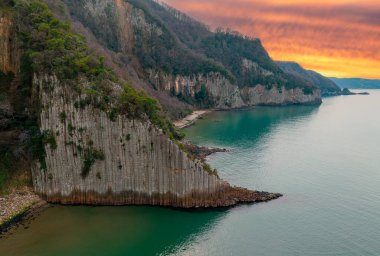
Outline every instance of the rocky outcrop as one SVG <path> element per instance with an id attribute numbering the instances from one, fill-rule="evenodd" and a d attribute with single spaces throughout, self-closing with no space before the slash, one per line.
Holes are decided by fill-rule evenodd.
<path id="1" fill-rule="evenodd" d="M 175 95 L 180 95 L 195 98 L 196 93 L 200 91 L 202 86 L 205 86 L 208 92 L 208 97 L 213 103 L 213 107 L 218 109 L 239 108 L 245 106 L 245 105 L 240 96 L 239 88 L 235 85 L 231 84 L 231 82 L 223 76 L 217 73 L 210 73 L 206 75 L 201 74 L 190 76 L 170 75 L 160 71 L 155 71 L 149 70 L 149 78 L 151 82 L 157 86 L 159 90 L 163 90 L 171 93 Z"/>
<path id="2" fill-rule="evenodd" d="M 321 104 L 321 95 L 319 89 L 313 89 L 310 93 L 305 93 L 301 88 L 285 89 L 285 87 L 280 88 L 274 87 L 268 89 L 261 85 L 253 87 L 245 87 L 241 89 L 241 94 L 243 99 L 246 104 L 250 106 L 259 105 L 278 105 L 301 104 Z"/>
<path id="3" fill-rule="evenodd" d="M 258 105 L 278 105 L 301 104 L 317 104 L 321 103 L 321 94 L 320 90 L 313 87 L 309 93 L 305 93 L 303 89 L 297 88 L 288 89 L 284 87 L 279 89 L 275 86 L 269 89 L 261 85 L 258 85 L 254 87 L 246 87 L 240 88 L 237 86 L 232 84 L 225 78 L 221 75 L 216 73 L 210 73 L 209 75 L 187 76 L 176 76 L 168 75 L 162 72 L 154 72 L 150 71 L 150 80 L 157 85 L 159 89 L 174 93 L 178 95 L 180 94 L 194 98 L 196 94 L 200 89 L 202 85 L 205 85 L 210 97 L 214 103 L 214 108 L 222 110 L 224 109 L 239 108 Z"/>
<path id="4" fill-rule="evenodd" d="M 42 107 L 40 117 L 41 131 L 52 136 L 53 143 L 46 145 L 46 171 L 40 163 L 33 170 L 33 182 L 35 191 L 49 202 L 68 204 L 120 205 L 125 204 L 144 204 L 170 206 L 189 208 L 194 207 L 206 207 L 229 206 L 242 202 L 266 201 L 281 196 L 277 194 L 260 193 L 232 187 L 217 176 L 209 172 L 202 161 L 190 158 L 176 143 L 171 140 L 159 129 L 146 120 L 131 120 L 124 116 L 118 116 L 115 120 L 111 120 L 104 112 L 91 106 L 80 108 L 75 104 L 84 96 L 70 90 L 68 85 L 63 84 L 54 76 L 39 75 L 34 77 L 35 95 L 39 100 Z M 93 160 L 85 176 L 84 172 L 89 157 Z"/>
<path id="5" fill-rule="evenodd" d="M 54 75 L 47 75 L 54 72 L 37 65 L 39 72 L 35 73 L 24 99 L 23 111 L 33 113 L 36 117 L 40 132 L 32 131 L 24 135 L 33 137 L 33 158 L 39 160 L 32 164 L 32 179 L 34 191 L 48 202 L 68 204 L 117 205 L 134 204 L 139 205 L 143 204 L 181 207 L 185 208 L 231 206 L 241 203 L 268 201 L 282 195 L 262 192 L 258 192 L 232 186 L 218 177 L 216 172 L 201 160 L 187 154 L 180 143 L 171 139 L 157 126 L 153 125 L 145 114 L 133 115 L 131 110 L 124 116 L 116 106 L 125 87 L 108 80 L 99 82 L 98 87 L 106 87 L 104 95 L 98 96 L 94 83 L 88 81 L 85 75 L 72 79 L 58 78 Z M 15 41 L 12 20 L 3 17 L 1 24 L 2 42 L 0 51 L 2 55 L 1 69 L 3 73 L 14 73 L 17 81 L 19 65 L 17 45 Z M 11 130 L 7 130 L 5 136 L 0 136 L 0 143 L 16 140 L 20 137 Z M 100 98 L 110 104 L 105 107 L 94 103 L 91 99 L 99 100 Z M 228 84 L 216 75 L 211 78 L 201 78 Z M 9 113 L 2 113 L 7 122 Z M 119 111 L 111 116 L 110 110 Z M 8 127 L 9 123 L 2 123 L 3 127 Z M 125 2 L 115 1 L 120 6 Z M 139 116 L 137 120 L 129 116 Z M 160 32 L 153 28 L 152 33 Z M 32 95 L 29 100 L 29 89 Z M 20 123 L 23 118 L 20 114 Z M 149 110 L 142 112 L 148 114 Z"/>
<path id="6" fill-rule="evenodd" d="M 212 148 L 200 146 L 195 145 L 189 142 L 187 142 L 183 145 L 185 145 L 187 152 L 189 152 L 189 154 L 193 155 L 198 158 L 204 160 L 210 155 L 220 152 L 227 152 L 227 149 L 223 148 Z"/>
<path id="7" fill-rule="evenodd" d="M 18 48 L 17 42 L 14 29 L 14 25 L 10 14 L 0 12 L 0 71 L 6 74 L 11 73 L 16 73 L 19 71 L 20 63 L 20 54 Z"/>
<path id="8" fill-rule="evenodd" d="M 217 36 L 214 43 L 219 44 L 221 39 L 203 25 L 169 7 L 150 0 L 139 1 L 135 0 L 124 1 L 118 0 L 98 0 L 90 1 L 82 0 L 78 4 L 72 1 L 62 0 L 69 7 L 70 13 L 94 34 L 97 39 L 106 47 L 118 53 L 125 60 L 125 64 L 135 70 L 141 80 L 149 81 L 149 85 L 161 92 L 167 92 L 159 99 L 162 103 L 166 101 L 165 97 L 171 97 L 201 108 L 231 109 L 260 104 L 300 104 L 304 103 L 311 104 L 320 102 L 317 91 L 312 91 L 313 97 L 303 94 L 302 82 L 298 82 L 299 90 L 288 89 L 296 84 L 286 85 L 282 90 L 288 92 L 276 95 L 270 90 L 264 92 L 260 86 L 256 86 L 262 84 L 267 87 L 286 81 L 281 71 L 271 59 L 259 41 L 241 37 L 238 41 L 237 46 L 229 45 L 230 55 L 237 57 L 232 60 L 228 58 L 224 64 L 223 51 L 217 56 L 209 55 L 206 46 L 212 46 L 214 42 L 208 42 L 207 38 Z M 206 87 L 208 95 L 207 103 L 195 99 L 195 95 L 201 91 L 202 85 Z M 234 53 L 241 48 L 252 56 L 246 56 L 240 52 L 238 56 Z M 240 70 L 230 67 L 231 64 L 240 66 Z M 252 95 L 258 90 L 260 95 Z M 249 99 L 250 94 L 255 98 Z M 309 97 L 313 100 L 308 102 Z M 189 41 L 194 41 L 191 45 Z"/>

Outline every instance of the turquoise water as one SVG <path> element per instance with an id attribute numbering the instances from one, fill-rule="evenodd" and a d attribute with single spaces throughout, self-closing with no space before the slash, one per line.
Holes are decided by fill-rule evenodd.
<path id="1" fill-rule="evenodd" d="M 283 198 L 267 203 L 239 207 L 227 210 L 190 212 L 163 208 L 141 207 L 53 207 L 43 212 L 24 227 L 19 228 L 10 236 L 0 239 L 0 255 L 210 255 L 214 256 L 235 255 L 291 256 L 338 255 L 380 255 L 380 114 L 380 91 L 371 91 L 371 96 L 350 96 L 326 98 L 320 107 L 260 107 L 250 110 L 212 113 L 195 125 L 185 130 L 189 139 L 198 144 L 228 148 L 230 152 L 213 154 L 208 160 L 212 166 L 219 169 L 220 176 L 234 184 L 253 189 L 284 193 Z"/>

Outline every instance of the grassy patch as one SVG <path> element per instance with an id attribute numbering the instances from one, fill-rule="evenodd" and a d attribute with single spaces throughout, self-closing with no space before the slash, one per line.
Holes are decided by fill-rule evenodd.
<path id="1" fill-rule="evenodd" d="M 82 172 L 81 171 L 82 178 L 86 178 L 90 172 L 93 165 L 97 160 L 104 160 L 105 158 L 104 154 L 100 151 L 92 148 L 88 148 L 84 153 L 83 159 L 83 163 Z"/>

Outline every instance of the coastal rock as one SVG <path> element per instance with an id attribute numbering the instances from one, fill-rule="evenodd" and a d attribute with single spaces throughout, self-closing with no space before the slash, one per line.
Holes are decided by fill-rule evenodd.
<path id="1" fill-rule="evenodd" d="M 141 116 L 137 119 L 118 113 L 111 118 L 110 113 L 89 101 L 87 97 L 98 99 L 91 89 L 92 84 L 84 77 L 73 80 L 58 79 L 53 73 L 42 68 L 34 73 L 31 89 L 31 100 L 28 95 L 23 98 L 22 111 L 35 114 L 41 134 L 37 144 L 41 143 L 45 150 L 38 150 L 38 161 L 32 164 L 32 179 L 34 191 L 47 202 L 67 204 L 120 205 L 130 204 L 139 205 L 145 204 L 188 208 L 230 206 L 242 203 L 265 201 L 276 198 L 281 195 L 252 191 L 232 186 L 220 178 L 202 160 L 189 155 L 183 149 L 180 143 L 169 138 L 159 127 L 152 124 L 147 116 Z M 15 42 L 12 20 L 1 15 L 1 69 L 3 73 L 14 73 L 16 82 L 19 77 L 19 51 Z M 231 94 L 239 95 L 239 90 L 217 74 L 212 73 L 200 79 L 212 93 L 214 83 L 221 84 L 220 88 L 225 88 L 218 95 L 221 108 L 230 104 L 237 106 L 242 104 L 238 97 L 231 101 Z M 115 102 L 123 90 L 123 86 L 109 80 L 106 84 L 108 101 Z M 0 140 L 7 142 L 23 137 L 8 131 Z M 160 31 L 151 26 L 150 33 L 160 33 Z M 183 78 L 183 85 L 194 78 Z M 130 22 L 139 22 L 137 18 Z M 8 119 L 6 112 L 3 119 Z M 124 5 L 119 0 L 117 4 Z"/>
<path id="2" fill-rule="evenodd" d="M 149 79 L 159 90 L 171 92 L 175 95 L 183 95 L 191 98 L 195 98 L 196 93 L 200 91 L 202 84 L 207 89 L 209 100 L 213 102 L 213 107 L 219 109 L 239 108 L 245 106 L 245 104 L 241 98 L 238 86 L 231 84 L 231 82 L 220 74 L 212 72 L 206 75 L 199 74 L 197 75 L 187 76 L 173 75 L 167 74 L 161 71 L 157 71 L 149 70 Z"/>
<path id="3" fill-rule="evenodd" d="M 289 89 L 273 87 L 268 90 L 265 86 L 260 85 L 253 87 L 246 87 L 242 88 L 241 93 L 243 99 L 249 106 L 260 105 L 277 105 L 300 104 L 321 104 L 321 94 L 319 89 L 314 88 L 311 93 L 307 94 L 300 88 Z"/>
<path id="4" fill-rule="evenodd" d="M 227 149 L 217 148 L 213 148 L 198 146 L 188 142 L 185 142 L 185 147 L 188 153 L 202 160 L 206 160 L 206 157 L 215 153 L 222 152 L 227 152 Z"/>
<path id="5" fill-rule="evenodd" d="M 54 138 L 56 146 L 46 145 L 46 171 L 38 163 L 33 170 L 33 182 L 36 193 L 49 202 L 68 204 L 86 204 L 103 205 L 144 204 L 181 207 L 185 208 L 202 207 L 230 206 L 240 203 L 264 201 L 276 198 L 273 194 L 260 193 L 233 187 L 212 173 L 207 172 L 202 161 L 190 157 L 156 127 L 146 120 L 132 120 L 120 115 L 114 122 L 102 111 L 87 105 L 84 109 L 75 107 L 75 102 L 80 100 L 82 96 L 72 91 L 68 85 L 62 84 L 55 76 L 36 75 L 34 79 L 35 93 L 43 107 L 40 116 L 41 131 L 49 132 Z M 90 149 L 102 153 L 102 157 L 94 162 L 85 178 L 83 174 L 84 163 L 83 152 Z"/>
<path id="6" fill-rule="evenodd" d="M 153 1 L 139 1 L 103 0 L 85 1 L 81 4 L 73 4 L 72 1 L 62 0 L 67 5 L 74 20 L 79 20 L 86 28 L 89 34 L 93 34 L 103 47 L 116 52 L 123 61 L 119 65 L 125 65 L 125 69 L 133 70 L 140 77 L 134 83 L 141 84 L 146 82 L 150 86 L 164 95 L 159 98 L 162 105 L 171 100 L 179 100 L 196 107 L 218 109 L 231 109 L 257 105 L 316 104 L 321 103 L 320 92 L 314 87 L 311 95 L 304 93 L 302 87 L 298 89 L 280 88 L 284 93 L 275 93 L 275 90 L 267 89 L 268 85 L 260 86 L 259 81 L 264 80 L 276 87 L 276 83 L 284 80 L 279 69 L 269 56 L 265 57 L 267 53 L 258 40 L 254 40 L 249 44 L 253 49 L 246 49 L 247 52 L 258 51 L 254 58 L 249 59 L 245 56 L 240 56 L 240 67 L 239 76 L 251 77 L 251 79 L 242 80 L 234 78 L 226 63 L 224 63 L 217 58 L 207 57 L 207 49 L 203 49 L 205 39 L 214 37 L 213 33 L 200 23 L 163 4 Z M 177 29 L 181 26 L 185 28 L 191 28 L 190 36 L 184 40 L 182 32 Z M 207 96 L 204 101 L 197 99 L 196 94 L 202 91 L 203 86 L 207 91 Z M 186 45 L 191 38 L 198 38 L 193 45 Z M 270 64 L 263 66 L 262 62 Z M 156 93 L 150 93 L 154 98 Z M 89 36 L 89 41 L 94 39 Z M 169 108 L 169 112 L 174 110 Z M 289 86 L 297 86 L 293 84 Z"/>

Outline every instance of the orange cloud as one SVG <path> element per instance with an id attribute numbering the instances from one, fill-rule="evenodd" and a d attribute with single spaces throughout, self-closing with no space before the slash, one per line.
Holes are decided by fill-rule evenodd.
<path id="1" fill-rule="evenodd" d="M 244 34 L 260 38 L 272 57 L 277 60 L 286 60 L 297 61 L 306 68 L 313 69 L 328 76 L 349 77 L 380 78 L 380 4 L 378 0 L 363 0 L 359 2 L 355 0 L 311 0 L 307 2 L 299 0 L 205 0 L 164 0 L 169 4 L 204 22 L 213 28 L 220 27 L 229 27 Z"/>

